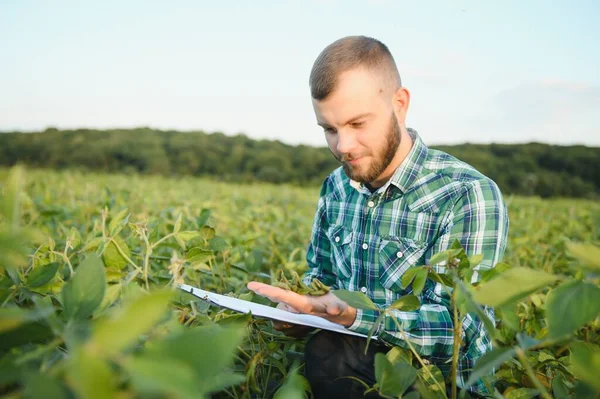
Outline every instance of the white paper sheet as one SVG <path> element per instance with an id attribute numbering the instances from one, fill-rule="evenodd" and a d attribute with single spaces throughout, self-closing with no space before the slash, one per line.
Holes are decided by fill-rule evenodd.
<path id="1" fill-rule="evenodd" d="M 323 318 L 317 316 L 304 314 L 298 314 L 275 308 L 210 292 L 184 284 L 180 284 L 178 288 L 206 301 L 208 301 L 216 305 L 243 313 L 247 313 L 251 312 L 253 316 L 263 317 L 275 320 L 313 327 L 366 338 L 366 335 L 357 333 L 347 329 L 343 326 L 329 321 Z M 374 335 L 372 339 L 378 339 Z"/>

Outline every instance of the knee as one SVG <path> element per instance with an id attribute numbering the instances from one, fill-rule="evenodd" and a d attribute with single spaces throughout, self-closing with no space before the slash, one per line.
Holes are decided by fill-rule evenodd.
<path id="1" fill-rule="evenodd" d="M 329 358 L 336 355 L 339 351 L 338 348 L 340 339 L 338 334 L 325 330 L 321 330 L 309 338 L 305 346 L 305 357 L 311 359 L 318 358 L 320 359 L 325 358 Z"/>
<path id="2" fill-rule="evenodd" d="M 340 348 L 340 338 L 338 334 L 325 330 L 321 330 L 309 338 L 305 346 L 305 351 L 304 351 L 307 374 L 315 373 L 320 374 L 332 372 L 331 365 L 339 364 L 343 355 L 343 348 Z"/>

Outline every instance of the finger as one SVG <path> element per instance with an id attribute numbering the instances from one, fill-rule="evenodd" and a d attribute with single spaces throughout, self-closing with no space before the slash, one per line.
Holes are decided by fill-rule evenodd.
<path id="1" fill-rule="evenodd" d="M 274 302 L 283 302 L 282 297 L 286 291 L 284 289 L 266 284 L 257 282 L 251 282 L 247 284 L 247 288 L 253 291 L 257 294 L 267 298 Z"/>
<path id="2" fill-rule="evenodd" d="M 272 322 L 273 326 L 276 330 L 281 331 L 279 330 L 289 329 L 295 326 L 296 325 L 292 323 L 279 321 L 273 320 Z"/>
<path id="3" fill-rule="evenodd" d="M 251 282 L 246 287 L 259 295 L 267 297 L 275 302 L 282 302 L 303 313 L 310 313 L 313 309 L 312 302 L 313 298 L 309 298 L 308 296 L 295 293 L 295 292 L 286 290 L 266 284 L 255 282 Z"/>
<path id="4" fill-rule="evenodd" d="M 342 312 L 342 310 L 340 306 L 336 303 L 333 304 L 327 307 L 327 313 L 328 315 L 337 316 L 341 314 Z"/>
<path id="5" fill-rule="evenodd" d="M 283 303 L 279 303 L 282 305 L 281 309 L 288 311 L 292 313 L 300 313 L 299 311 L 292 307 L 282 302 Z"/>

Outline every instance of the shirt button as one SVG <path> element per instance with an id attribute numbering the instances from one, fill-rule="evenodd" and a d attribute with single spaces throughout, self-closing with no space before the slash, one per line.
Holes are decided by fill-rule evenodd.
<path id="1" fill-rule="evenodd" d="M 375 204 L 373 201 L 369 201 L 368 204 L 369 207 L 372 208 L 376 205 Z"/>
<path id="2" fill-rule="evenodd" d="M 368 249 L 368 245 L 365 243 L 363 243 L 362 246 L 363 249 L 366 250 Z"/>
<path id="3" fill-rule="evenodd" d="M 397 257 L 400 258 L 404 255 L 403 254 L 401 251 L 398 251 L 396 254 Z"/>
<path id="4" fill-rule="evenodd" d="M 362 293 L 366 293 L 367 291 L 367 287 L 363 286 L 363 288 L 362 286 L 360 290 Z"/>
<path id="5" fill-rule="evenodd" d="M 335 240 L 336 243 L 340 241 L 340 237 L 338 235 L 337 237 L 336 235 Z"/>

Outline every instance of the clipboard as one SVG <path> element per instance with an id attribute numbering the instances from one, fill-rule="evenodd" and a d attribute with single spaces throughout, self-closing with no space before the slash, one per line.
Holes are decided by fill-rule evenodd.
<path id="1" fill-rule="evenodd" d="M 351 335 L 367 338 L 367 335 L 361 334 L 350 330 L 339 324 L 331 322 L 323 318 L 313 315 L 293 313 L 288 311 L 271 307 L 256 303 L 206 291 L 186 284 L 179 284 L 178 288 L 199 298 L 212 304 L 246 314 L 249 313 L 256 317 L 261 317 L 279 321 L 318 328 L 341 333 Z M 378 339 L 374 335 L 371 339 Z"/>

